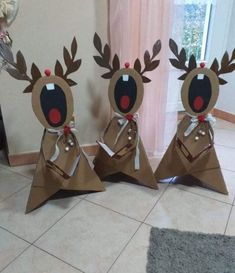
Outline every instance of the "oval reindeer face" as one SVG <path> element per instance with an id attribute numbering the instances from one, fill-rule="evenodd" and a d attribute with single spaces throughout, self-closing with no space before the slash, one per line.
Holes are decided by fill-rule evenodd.
<path id="1" fill-rule="evenodd" d="M 196 68 L 191 71 L 187 76 L 183 84 L 181 92 L 181 96 L 184 107 L 187 113 L 193 116 L 197 116 L 206 114 L 210 112 L 216 103 L 218 98 L 219 90 L 219 83 L 217 75 L 211 70 L 206 68 Z"/>
<path id="2" fill-rule="evenodd" d="M 113 76 L 110 81 L 109 90 L 109 99 L 112 107 L 114 111 L 123 115 L 134 114 L 139 108 L 142 102 L 143 98 L 143 84 L 142 79 L 139 73 L 137 73 L 134 69 L 124 68 L 125 69 L 118 70 Z"/>
<path id="3" fill-rule="evenodd" d="M 71 121 L 74 109 L 73 108 L 73 99 L 71 90 L 69 86 L 66 81 L 59 77 L 55 76 L 41 77 L 35 84 L 32 93 L 32 104 L 33 110 L 38 119 L 45 128 L 58 128 L 63 127 Z"/>

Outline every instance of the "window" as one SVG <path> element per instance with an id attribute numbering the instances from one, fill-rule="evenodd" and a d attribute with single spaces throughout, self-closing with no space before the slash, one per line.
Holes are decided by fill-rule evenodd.
<path id="1" fill-rule="evenodd" d="M 175 38 L 180 42 L 181 40 L 181 46 L 186 49 L 187 59 L 193 53 L 198 61 L 206 59 L 206 53 L 208 37 L 210 24 L 210 20 L 212 11 L 212 2 L 209 0 L 208 1 L 202 0 L 175 0 L 175 20 L 174 25 L 173 36 L 178 36 L 181 38 Z"/>

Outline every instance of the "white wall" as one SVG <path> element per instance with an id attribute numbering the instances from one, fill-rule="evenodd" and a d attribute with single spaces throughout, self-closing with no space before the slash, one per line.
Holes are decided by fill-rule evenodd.
<path id="1" fill-rule="evenodd" d="M 226 85 L 220 86 L 220 93 L 218 102 L 216 106 L 216 108 L 230 113 L 235 114 L 235 70 L 234 72 L 227 75 L 222 75 L 220 76 L 229 82 Z M 231 17 L 228 34 L 227 33 L 226 48 L 230 55 L 235 47 L 235 1 L 232 1 L 232 8 Z M 215 45 L 215 47 L 219 47 L 220 43 L 219 40 Z M 224 38 L 225 37 L 221 37 L 221 44 Z"/>
<path id="2" fill-rule="evenodd" d="M 30 67 L 33 61 L 37 64 L 42 72 L 47 68 L 53 69 L 57 58 L 63 61 L 63 45 L 70 46 L 74 34 L 78 41 L 78 56 L 82 58 L 82 65 L 79 71 L 73 74 L 71 78 L 78 82 L 78 85 L 72 88 L 75 104 L 75 112 L 79 134 L 79 139 L 81 144 L 90 144 L 95 142 L 103 128 L 105 121 L 101 124 L 94 119 L 91 113 L 92 102 L 95 107 L 95 115 L 100 115 L 101 122 L 108 119 L 109 110 L 109 106 L 107 98 L 107 88 L 108 82 L 100 78 L 101 70 L 94 62 L 92 57 L 96 52 L 93 45 L 93 36 L 96 31 L 100 34 L 103 40 L 107 42 L 107 0 L 52 0 L 48 1 L 44 0 L 20 0 L 20 7 L 18 15 L 9 30 L 14 42 L 13 49 L 15 53 L 19 48 L 23 53 L 27 61 L 28 67 Z M 32 111 L 31 102 L 31 94 L 23 94 L 22 91 L 27 84 L 13 79 L 4 71 L 0 76 L 0 103 L 3 115 L 9 149 L 9 154 L 17 154 L 38 151 L 40 147 L 40 142 L 43 129 Z M 100 105 L 97 104 L 97 95 L 100 99 Z"/>

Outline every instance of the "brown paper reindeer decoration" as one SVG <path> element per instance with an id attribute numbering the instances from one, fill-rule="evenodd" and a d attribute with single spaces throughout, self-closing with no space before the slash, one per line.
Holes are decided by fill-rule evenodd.
<path id="1" fill-rule="evenodd" d="M 101 179 L 112 175 L 121 173 L 141 184 L 158 190 L 158 187 L 155 179 L 139 134 L 137 120 L 138 116 L 137 112 L 143 100 L 144 88 L 143 84 L 152 81 L 144 75 L 145 72 L 155 70 L 158 66 L 160 61 L 155 59 L 161 48 L 161 44 L 159 39 L 154 45 L 152 55 L 147 50 L 144 55 L 144 67 L 142 70 L 139 58 L 134 63 L 134 68 L 130 68 L 129 62 L 125 64 L 125 68 L 120 68 L 119 56 L 115 55 L 110 63 L 110 48 L 107 43 L 102 49 L 102 44 L 99 37 L 96 33 L 94 36 L 94 45 L 101 56 L 94 56 L 96 63 L 100 66 L 108 69 L 110 71 L 102 75 L 103 78 L 110 79 L 109 89 L 108 93 L 110 103 L 115 113 L 104 133 L 103 139 L 98 141 L 99 149 L 97 154 L 94 160 L 95 170 Z"/>
<path id="2" fill-rule="evenodd" d="M 194 55 L 191 55 L 187 66 L 186 63 L 186 53 L 183 47 L 179 53 L 177 44 L 170 38 L 169 46 L 176 58 L 170 59 L 171 64 L 176 68 L 186 72 L 178 79 L 184 81 L 182 87 L 181 94 L 182 102 L 186 112 L 185 116 L 178 126 L 177 132 L 155 172 L 155 176 L 158 181 L 168 178 L 174 177 L 178 177 L 177 183 L 182 182 L 187 185 L 195 184 L 224 194 L 228 194 L 227 190 L 214 147 L 214 134 L 212 126 L 215 120 L 209 113 L 217 102 L 219 91 L 219 86 L 228 83 L 219 76 L 222 74 L 229 73 L 235 70 L 235 64 L 233 62 L 235 58 L 235 49 L 230 59 L 227 51 L 223 56 L 220 69 L 217 59 L 214 60 L 210 68 L 206 68 L 203 62 L 198 68 Z"/>
<path id="3" fill-rule="evenodd" d="M 42 139 L 40 153 L 26 209 L 26 213 L 35 209 L 60 190 L 69 191 L 104 191 L 104 186 L 96 174 L 91 168 L 76 138 L 73 117 L 74 110 L 72 93 L 70 87 L 76 85 L 76 82 L 69 78 L 70 74 L 78 70 L 81 64 L 81 59 L 76 59 L 77 45 L 76 39 L 74 38 L 71 45 L 71 54 L 65 46 L 63 52 L 66 69 L 65 71 L 60 63 L 57 59 L 55 67 L 55 75 L 51 75 L 49 68 L 45 70 L 45 76 L 42 76 L 37 66 L 33 63 L 31 67 L 31 76 L 27 74 L 27 68 L 24 56 L 19 50 L 17 54 L 15 63 L 12 52 L 5 45 L 0 49 L 0 53 L 8 64 L 6 71 L 15 79 L 29 81 L 29 84 L 23 92 L 28 93 L 32 92 L 32 104 L 33 110 L 36 116 L 45 129 Z"/>

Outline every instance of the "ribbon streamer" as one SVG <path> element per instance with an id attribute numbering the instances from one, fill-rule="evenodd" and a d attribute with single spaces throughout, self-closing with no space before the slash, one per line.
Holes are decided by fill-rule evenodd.
<path id="1" fill-rule="evenodd" d="M 136 152 L 134 160 L 134 164 L 135 170 L 139 170 L 140 168 L 140 158 L 139 141 L 138 124 L 137 122 L 139 115 L 138 113 L 135 113 L 133 117 L 133 120 L 136 122 L 137 126 L 137 139 L 136 148 Z M 119 125 L 121 125 L 122 126 L 115 139 L 114 144 L 116 144 L 119 138 L 125 129 L 129 122 L 129 120 L 127 120 L 125 116 L 123 116 L 120 114 L 115 112 L 115 116 L 117 116 Z"/>
<path id="2" fill-rule="evenodd" d="M 184 133 L 185 138 L 186 137 L 190 135 L 194 129 L 198 126 L 199 122 L 198 118 L 196 117 L 192 117 L 191 119 L 191 123 Z M 215 124 L 216 120 L 211 114 L 209 114 L 205 117 L 205 121 L 209 122 L 211 125 L 212 127 Z"/>

